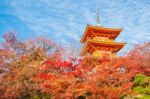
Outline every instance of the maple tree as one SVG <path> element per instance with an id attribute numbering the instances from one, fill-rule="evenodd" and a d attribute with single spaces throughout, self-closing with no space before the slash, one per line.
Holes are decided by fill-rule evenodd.
<path id="1" fill-rule="evenodd" d="M 59 55 L 61 54 L 61 50 L 62 50 L 58 45 L 52 42 L 52 41 L 42 37 L 32 40 L 30 40 L 26 42 L 22 42 L 18 40 L 17 39 L 13 33 L 9 33 L 4 35 L 5 42 L 1 45 L 3 45 L 3 49 L 1 49 L 2 54 L 0 54 L 1 60 L 2 58 L 2 63 L 0 64 L 0 68 L 6 67 L 5 68 L 4 72 L 1 73 L 0 80 L 0 90 L 1 90 L 0 94 L 0 98 L 11 98 L 9 99 L 16 98 L 21 98 L 31 96 L 36 94 L 41 96 L 41 95 L 45 93 L 40 93 L 38 86 L 38 83 L 35 82 L 33 78 L 35 77 L 38 72 L 40 68 L 38 66 L 46 57 L 55 53 L 56 53 Z"/>
<path id="2" fill-rule="evenodd" d="M 3 47 L 0 52 L 6 52 L 0 55 L 0 66 L 7 68 L 7 72 L 2 72 L 0 78 L 0 98 L 5 99 L 7 98 L 12 99 L 24 98 L 35 99 L 58 99 L 58 97 L 61 99 L 107 99 L 115 99 L 138 98 L 140 94 L 141 99 L 144 97 L 150 97 L 149 89 L 150 83 L 149 79 L 150 75 L 150 43 L 146 43 L 142 45 L 136 45 L 130 52 L 125 55 L 121 57 L 110 58 L 108 53 L 104 54 L 101 58 L 97 58 L 89 56 L 82 57 L 78 58 L 71 57 L 64 54 L 64 49 L 57 44 L 43 37 L 41 37 L 23 42 L 18 40 L 13 33 L 9 33 L 4 35 L 5 42 L 3 43 Z"/>
<path id="3" fill-rule="evenodd" d="M 53 95 L 54 98 L 57 97 L 65 98 L 63 97 L 76 98 L 81 96 L 86 97 L 91 97 L 116 99 L 122 96 L 122 97 L 126 97 L 135 93 L 132 89 L 134 85 L 133 78 L 134 80 L 135 75 L 140 74 L 140 73 L 149 76 L 149 72 L 150 68 L 148 67 L 149 61 L 147 61 L 146 65 L 145 67 L 145 62 L 142 66 L 142 62 L 148 60 L 149 59 L 149 49 L 146 43 L 145 45 L 139 46 L 139 48 L 136 47 L 132 50 L 124 57 L 119 57 L 115 59 L 111 60 L 105 57 L 101 58 L 101 59 L 90 57 L 86 57 L 77 61 L 79 61 L 79 63 L 73 71 L 66 70 L 70 72 L 61 74 L 61 75 L 57 72 L 53 72 L 49 71 L 47 74 L 43 74 L 43 75 L 39 77 L 44 79 L 44 81 L 40 84 L 42 84 L 42 88 L 41 89 L 46 92 Z M 147 57 L 141 59 L 140 63 L 137 59 L 136 61 L 137 57 L 141 57 L 140 55 L 138 56 L 133 56 L 141 47 L 142 47 L 144 51 L 148 52 L 148 53 L 143 53 L 141 49 L 142 56 L 145 54 L 147 55 Z M 47 66 L 46 70 L 49 70 L 56 67 L 55 66 L 51 61 L 50 64 L 49 69 Z M 64 65 L 59 63 L 55 61 L 52 62 L 56 63 L 58 63 L 59 68 L 64 68 Z M 71 65 L 69 60 L 66 66 L 67 67 L 72 67 L 72 63 Z M 130 53 L 132 53 L 133 60 L 131 58 Z M 59 70 L 58 67 L 57 70 Z M 44 66 L 46 65 L 41 65 Z"/>

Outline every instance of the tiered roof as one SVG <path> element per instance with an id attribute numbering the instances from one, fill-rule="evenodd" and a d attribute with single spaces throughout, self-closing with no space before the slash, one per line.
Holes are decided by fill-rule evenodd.
<path id="1" fill-rule="evenodd" d="M 97 41 L 90 39 L 88 39 L 85 44 L 83 48 L 80 53 L 81 56 L 87 53 L 88 51 L 91 55 L 93 51 L 98 50 L 102 50 L 109 51 L 113 53 L 117 53 L 119 50 L 123 48 L 123 46 L 127 43 L 119 43 L 109 42 Z"/>
<path id="2" fill-rule="evenodd" d="M 89 36 L 93 33 L 101 34 L 101 37 L 106 37 L 110 39 L 115 39 L 120 33 L 123 29 L 117 29 L 107 28 L 99 26 L 94 26 L 88 25 L 87 24 L 86 29 L 83 36 L 82 37 L 80 41 L 82 43 L 84 43 L 86 40 L 88 36 Z"/>
<path id="3" fill-rule="evenodd" d="M 116 39 L 116 38 L 120 33 L 123 29 L 117 29 L 107 28 L 99 26 L 94 26 L 88 25 L 87 24 L 86 29 L 83 36 L 80 41 L 81 43 L 85 43 L 84 47 L 83 48 L 80 53 L 80 55 L 83 55 L 87 53 L 93 54 L 92 53 L 97 50 L 108 51 L 113 53 L 117 53 L 126 43 L 117 43 L 113 41 Z M 99 38 L 97 40 L 97 37 L 101 37 Z M 102 38 L 107 38 L 103 40 Z"/>

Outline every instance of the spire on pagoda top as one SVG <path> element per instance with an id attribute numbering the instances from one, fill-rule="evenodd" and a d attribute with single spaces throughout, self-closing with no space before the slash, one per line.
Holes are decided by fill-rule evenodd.
<path id="1" fill-rule="evenodd" d="M 96 8 L 96 22 L 97 24 L 95 25 L 100 26 L 100 21 L 99 12 L 98 5 Z"/>

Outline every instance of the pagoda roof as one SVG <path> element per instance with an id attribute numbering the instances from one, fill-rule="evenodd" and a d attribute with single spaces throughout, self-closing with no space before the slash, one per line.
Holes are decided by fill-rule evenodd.
<path id="1" fill-rule="evenodd" d="M 104 34 L 108 33 L 106 34 L 111 35 L 113 32 L 113 37 L 112 35 L 110 39 L 115 39 L 120 33 L 123 29 L 121 29 L 123 28 L 119 29 L 108 28 L 100 26 L 94 26 L 88 25 L 87 24 L 86 29 L 83 36 L 82 37 L 80 41 L 82 43 L 84 43 L 88 37 L 91 33 L 93 31 L 98 33 L 102 32 L 100 33 L 106 33 Z"/>
<path id="2" fill-rule="evenodd" d="M 113 42 L 109 42 L 97 41 L 90 39 L 88 39 L 85 44 L 83 48 L 80 53 L 81 57 L 82 56 L 87 53 L 88 53 L 92 44 L 96 46 L 98 45 L 100 47 L 108 47 L 113 49 L 112 52 L 113 53 L 117 53 L 121 48 L 122 50 L 123 46 L 127 43 L 121 43 Z"/>

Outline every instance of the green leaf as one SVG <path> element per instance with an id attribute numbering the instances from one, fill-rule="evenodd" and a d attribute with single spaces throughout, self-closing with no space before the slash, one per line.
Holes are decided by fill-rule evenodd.
<path id="1" fill-rule="evenodd" d="M 146 83 L 150 80 L 150 77 L 146 76 L 142 74 L 138 74 L 135 76 L 134 83 L 137 85 L 142 85 Z"/>

